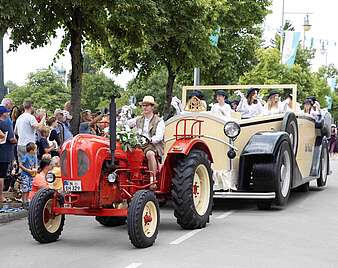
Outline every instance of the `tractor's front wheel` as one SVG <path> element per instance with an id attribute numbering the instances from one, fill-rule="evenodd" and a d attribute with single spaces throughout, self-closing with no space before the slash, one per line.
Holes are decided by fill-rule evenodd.
<path id="1" fill-rule="evenodd" d="M 122 217 L 104 216 L 96 216 L 95 219 L 98 222 L 102 225 L 105 226 L 110 227 L 114 227 L 124 225 L 126 223 L 127 217 Z"/>
<path id="2" fill-rule="evenodd" d="M 133 245 L 138 248 L 145 248 L 151 246 L 155 242 L 158 232 L 158 226 L 160 221 L 159 206 L 158 202 L 153 191 L 145 190 L 141 190 L 136 192 L 131 201 L 128 211 L 127 223 L 128 227 L 128 231 L 129 237 Z"/>
<path id="3" fill-rule="evenodd" d="M 173 183 L 172 195 L 174 207 L 174 214 L 177 219 L 177 223 L 184 229 L 191 229 L 204 228 L 209 220 L 212 208 L 213 192 L 213 183 L 211 166 L 207 155 L 204 151 L 198 150 L 194 150 L 189 153 L 189 155 L 179 161 L 174 169 L 175 175 L 172 181 Z"/>
<path id="4" fill-rule="evenodd" d="M 49 189 L 42 189 L 36 193 L 31 202 L 29 210 L 28 217 L 29 228 L 34 239 L 41 243 L 48 243 L 56 241 L 59 237 L 63 229 L 65 217 L 64 215 L 57 214 L 53 213 L 52 208 L 55 196 L 55 190 Z M 62 200 L 59 196 L 56 201 L 57 206 L 62 206 Z"/>

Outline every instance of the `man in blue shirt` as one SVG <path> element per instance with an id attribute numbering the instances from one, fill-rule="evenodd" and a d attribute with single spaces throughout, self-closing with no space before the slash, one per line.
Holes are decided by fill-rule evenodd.
<path id="1" fill-rule="evenodd" d="M 4 139 L 0 141 L 0 197 L 0 205 L 6 200 L 3 196 L 3 187 L 4 179 L 7 175 L 10 164 L 13 161 L 14 157 L 14 144 L 17 142 L 14 136 L 13 128 L 12 123 L 8 121 L 9 114 L 10 110 L 3 106 L 0 106 L 0 130 L 5 134 L 5 138 Z"/>

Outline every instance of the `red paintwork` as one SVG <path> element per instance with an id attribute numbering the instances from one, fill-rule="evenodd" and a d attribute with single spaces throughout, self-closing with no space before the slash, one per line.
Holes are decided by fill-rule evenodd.
<path id="1" fill-rule="evenodd" d="M 118 175 L 118 179 L 114 183 L 108 182 L 108 176 L 110 171 L 105 162 L 109 163 L 111 157 L 108 138 L 100 137 L 87 134 L 80 134 L 64 144 L 62 152 L 66 151 L 67 155 L 67 160 L 64 166 L 61 168 L 63 180 L 81 180 L 82 192 L 65 193 L 65 205 L 61 208 L 57 207 L 56 202 L 53 202 L 53 213 L 60 214 L 88 215 L 95 216 L 127 216 L 127 209 L 119 209 L 113 208 L 124 200 L 130 200 L 136 191 L 143 189 L 149 189 L 150 185 L 157 184 L 158 188 L 156 192 L 156 196 L 162 196 L 166 198 L 170 195 L 171 185 L 171 179 L 173 176 L 173 172 L 172 168 L 175 164 L 177 154 L 181 154 L 188 155 L 191 150 L 196 148 L 204 150 L 212 162 L 212 156 L 205 142 L 200 139 L 201 133 L 201 120 L 189 119 L 179 120 L 178 124 L 185 124 L 184 133 L 176 133 L 176 140 L 173 146 L 182 146 L 182 151 L 174 151 L 170 149 L 163 165 L 159 165 L 159 170 L 156 175 L 157 180 L 154 182 L 150 182 L 150 174 L 144 154 L 141 149 L 136 149 L 131 152 L 124 152 L 119 143 L 116 144 L 115 157 L 115 171 Z M 88 158 L 88 169 L 83 176 L 78 176 L 78 153 L 81 149 Z M 190 132 L 186 134 L 187 126 L 187 121 L 193 121 L 190 128 Z M 198 132 L 195 135 L 196 127 Z"/>

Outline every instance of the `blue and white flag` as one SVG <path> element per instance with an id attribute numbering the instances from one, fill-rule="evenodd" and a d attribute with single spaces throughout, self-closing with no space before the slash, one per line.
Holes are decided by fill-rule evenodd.
<path id="1" fill-rule="evenodd" d="M 285 36 L 283 50 L 282 60 L 282 64 L 286 64 L 290 67 L 294 64 L 298 46 L 299 42 L 300 42 L 301 34 L 300 32 L 289 31 L 285 31 Z"/>

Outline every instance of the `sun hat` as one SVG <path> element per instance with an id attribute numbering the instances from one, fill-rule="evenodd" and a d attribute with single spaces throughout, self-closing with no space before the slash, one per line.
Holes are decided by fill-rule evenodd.
<path id="1" fill-rule="evenodd" d="M 157 103 L 155 101 L 153 96 L 144 96 L 143 100 L 142 101 L 141 103 L 140 101 L 140 105 L 145 104 L 157 105 Z"/>
<path id="2" fill-rule="evenodd" d="M 63 114 L 63 110 L 58 108 L 56 110 L 55 108 L 54 115 L 55 116 L 58 114 Z"/>
<path id="3" fill-rule="evenodd" d="M 275 91 L 271 91 L 268 96 L 268 100 L 269 99 L 273 96 L 275 95 L 279 95 L 279 92 Z"/>
<path id="4" fill-rule="evenodd" d="M 215 93 L 216 96 L 225 96 L 223 97 L 228 98 L 228 96 L 224 90 L 217 90 Z"/>
<path id="5" fill-rule="evenodd" d="M 246 97 L 249 98 L 247 97 L 255 91 L 257 91 L 257 93 L 258 93 L 260 89 L 256 88 L 249 88 L 247 92 L 247 93 Z"/>

